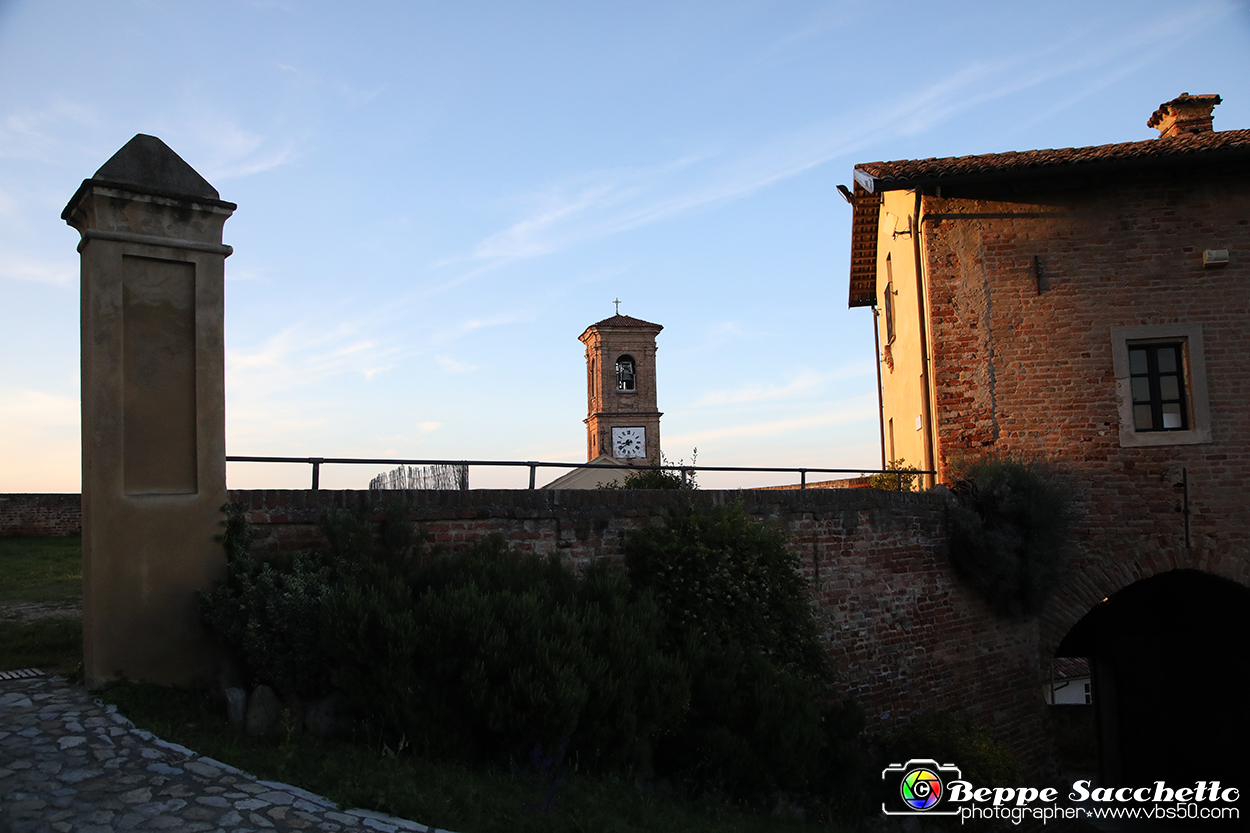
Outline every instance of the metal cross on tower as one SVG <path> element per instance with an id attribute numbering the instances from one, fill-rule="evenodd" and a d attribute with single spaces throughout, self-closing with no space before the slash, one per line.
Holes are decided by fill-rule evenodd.
<path id="1" fill-rule="evenodd" d="M 621 303 L 619 299 L 615 299 L 613 303 L 615 304 L 616 312 L 617 315 L 619 315 L 619 304 Z"/>

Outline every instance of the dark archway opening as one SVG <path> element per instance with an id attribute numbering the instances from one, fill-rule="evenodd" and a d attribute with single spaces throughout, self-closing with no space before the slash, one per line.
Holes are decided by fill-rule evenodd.
<path id="1" fill-rule="evenodd" d="M 1065 637 L 1055 654 L 1090 659 L 1098 729 L 1100 784 L 1107 786 L 1147 786 L 1161 780 L 1174 787 L 1192 787 L 1195 782 L 1217 780 L 1244 793 L 1250 788 L 1247 754 L 1250 750 L 1250 720 L 1246 717 L 1250 700 L 1250 666 L 1244 653 L 1250 640 L 1250 589 L 1234 582 L 1194 570 L 1177 570 L 1136 582 L 1093 608 Z M 1244 811 L 1247 804 L 1244 794 L 1239 804 Z"/>

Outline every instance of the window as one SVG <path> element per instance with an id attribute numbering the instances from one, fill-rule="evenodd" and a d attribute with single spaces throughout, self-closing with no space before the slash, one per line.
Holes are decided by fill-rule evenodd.
<path id="1" fill-rule="evenodd" d="M 887 284 L 884 295 L 884 315 L 886 330 L 886 344 L 890 345 L 896 338 L 895 323 L 894 295 L 897 293 L 893 290 L 891 256 L 887 254 L 886 262 L 887 278 Z"/>
<path id="2" fill-rule="evenodd" d="M 1124 447 L 1193 444 L 1212 442 L 1204 358 L 1202 326 L 1177 324 L 1112 328 L 1113 356 L 1119 401 L 1120 445 Z"/>
<path id="3" fill-rule="evenodd" d="M 1130 344 L 1128 348 L 1135 431 L 1171 431 L 1188 429 L 1187 407 L 1184 388 L 1183 355 L 1184 343 L 1137 345 Z"/>
<path id="4" fill-rule="evenodd" d="M 634 361 L 631 356 L 623 355 L 617 359 L 616 363 L 617 383 L 617 388 L 618 392 L 634 392 L 636 389 L 635 366 Z"/>

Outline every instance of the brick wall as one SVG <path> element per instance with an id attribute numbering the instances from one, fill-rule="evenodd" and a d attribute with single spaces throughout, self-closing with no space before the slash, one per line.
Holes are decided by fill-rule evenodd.
<path id="1" fill-rule="evenodd" d="M 435 542 L 452 546 L 476 541 L 492 533 L 502 534 L 514 549 L 540 554 L 556 553 L 574 567 L 599 558 L 622 559 L 625 533 L 660 520 L 671 505 L 688 500 L 707 507 L 742 500 L 748 512 L 785 532 L 808 580 L 839 676 L 840 693 L 855 695 L 868 711 L 870 729 L 877 733 L 925 709 L 950 709 L 988 724 L 1015 749 L 1032 772 L 1049 772 L 1051 747 L 1041 695 L 1043 675 L 1038 661 L 1036 622 L 1007 622 L 996 618 L 976 596 L 953 578 L 945 554 L 945 511 L 940 498 L 930 495 L 859 490 L 809 490 L 679 493 L 659 491 L 490 491 L 409 492 L 414 517 Z M 292 551 L 322 543 L 315 524 L 323 509 L 348 508 L 370 499 L 368 491 L 235 491 L 230 498 L 244 505 L 258 532 L 257 547 Z"/>
<path id="2" fill-rule="evenodd" d="M 574 568 L 600 558 L 621 560 L 626 532 L 659 521 L 673 504 L 688 501 L 707 507 L 742 501 L 750 514 L 785 532 L 810 585 L 828 646 L 839 670 L 838 691 L 858 698 L 868 713 L 870 731 L 881 732 L 924 709 L 950 709 L 991 725 L 1035 773 L 1048 771 L 1051 763 L 1035 622 L 1007 622 L 996 618 L 976 596 L 953 578 L 945 557 L 945 512 L 940 498 L 932 495 L 857 489 L 793 490 L 726 492 L 488 490 L 408 492 L 414 518 L 436 543 L 453 547 L 478 541 L 495 532 L 504 536 L 514 550 L 539 554 L 556 553 Z M 316 524 L 323 510 L 354 507 L 372 498 L 368 491 L 231 490 L 229 499 L 242 504 L 257 533 L 256 548 L 274 551 L 309 549 L 325 544 Z M 80 495 L 0 495 L 0 534 L 80 534 Z"/>
<path id="3" fill-rule="evenodd" d="M 82 535 L 81 495 L 76 493 L 69 494 L 57 493 L 0 494 L 0 536 L 22 535 L 27 536 L 71 536 Z"/>
<path id="4" fill-rule="evenodd" d="M 941 462 L 988 448 L 1059 460 L 1072 471 L 1087 520 L 1080 529 L 1080 554 L 1067 585 L 1040 625 L 1043 655 L 1053 652 L 1068 630 L 1098 602 L 1136 580 L 1178 568 L 1197 568 L 1250 586 L 1250 364 L 1250 180 L 1245 169 L 1217 168 L 1175 170 L 1149 179 L 1132 176 L 1030 187 L 1029 192 L 993 193 L 987 185 L 943 198 L 925 197 L 924 247 L 932 313 L 933 362 Z M 1122 448 L 1111 329 L 1115 327 L 1201 324 L 1213 439 L 1204 444 Z M 1228 266 L 1203 268 L 1204 249 L 1229 249 Z M 1191 532 L 1186 546 L 1182 479 L 1187 480 Z M 1049 289 L 1038 292 L 1038 266 Z"/>

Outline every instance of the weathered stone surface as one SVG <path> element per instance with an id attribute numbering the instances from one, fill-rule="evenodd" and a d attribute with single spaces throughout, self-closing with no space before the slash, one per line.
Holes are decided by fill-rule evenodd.
<path id="1" fill-rule="evenodd" d="M 84 672 L 89 685 L 97 687 L 119 675 L 175 686 L 210 681 L 220 652 L 200 621 L 197 594 L 225 575 L 225 554 L 214 537 L 226 497 L 224 454 L 224 260 L 231 250 L 222 244 L 222 228 L 236 206 L 218 200 L 216 191 L 158 138 L 138 134 L 77 189 L 61 217 L 80 232 L 82 365 L 81 372 L 83 476 L 83 587 Z"/>
<path id="2" fill-rule="evenodd" d="M 282 706 L 273 689 L 265 685 L 261 685 L 256 687 L 248 701 L 245 720 L 245 729 L 249 735 L 259 735 L 266 734 L 274 730 L 281 718 Z"/>
<path id="3" fill-rule="evenodd" d="M 246 717 L 247 695 L 244 689 L 236 687 L 225 688 L 225 695 L 227 703 L 227 712 L 228 720 L 231 725 L 242 725 Z"/>
<path id="4" fill-rule="evenodd" d="M 362 816 L 343 813 L 328 799 L 280 782 L 260 782 L 245 773 L 133 727 L 112 708 L 93 703 L 86 692 L 56 677 L 0 682 L 0 735 L 0 831 L 55 831 L 59 833 L 110 833 L 134 830 L 198 831 L 248 829 L 362 831 L 371 820 L 375 829 L 424 830 L 426 826 L 373 813 Z M 98 751 L 103 744 L 114 756 L 111 769 L 87 769 L 70 761 L 75 752 Z M 62 748 L 64 738 L 83 738 L 82 742 Z M 32 733 L 14 731 L 31 722 Z M 84 726 L 99 730 L 82 736 Z M 110 736 L 104 729 L 118 730 L 123 734 Z"/>

